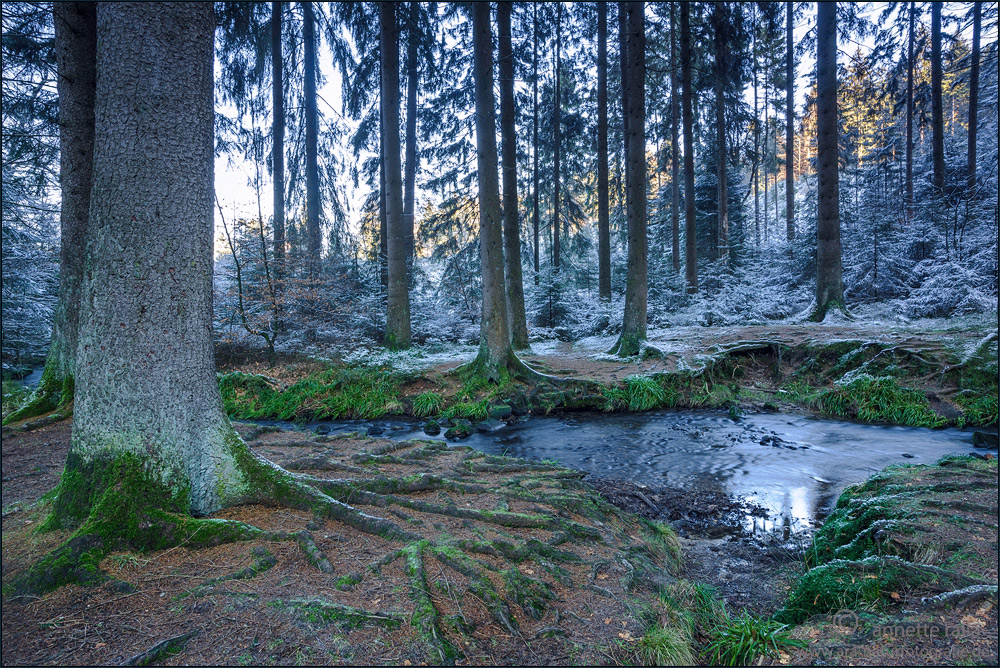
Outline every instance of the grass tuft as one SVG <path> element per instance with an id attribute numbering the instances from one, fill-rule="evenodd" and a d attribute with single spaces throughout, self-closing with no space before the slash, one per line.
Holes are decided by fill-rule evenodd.
<path id="1" fill-rule="evenodd" d="M 430 391 L 418 395 L 413 399 L 412 408 L 413 414 L 418 417 L 428 417 L 440 413 L 443 405 L 443 398 L 440 394 Z"/>
<path id="2" fill-rule="evenodd" d="M 723 666 L 745 666 L 755 664 L 760 657 L 777 658 L 781 649 L 789 647 L 805 647 L 805 642 L 789 637 L 789 626 L 769 619 L 756 617 L 745 610 L 738 616 L 726 616 L 711 632 L 712 638 L 706 649 L 709 664 Z"/>

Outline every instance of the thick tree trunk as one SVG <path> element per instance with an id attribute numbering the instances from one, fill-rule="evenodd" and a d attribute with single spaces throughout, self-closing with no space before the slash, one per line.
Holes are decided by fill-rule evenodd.
<path id="1" fill-rule="evenodd" d="M 818 183 L 817 250 L 817 283 L 815 319 L 822 320 L 831 306 L 843 307 L 843 298 L 839 206 L 837 75 L 837 41 L 836 2 L 822 2 L 818 4 L 817 33 L 817 102 L 817 179 Z"/>
<path id="2" fill-rule="evenodd" d="M 794 211 L 794 165 L 794 55 L 793 32 L 794 3 L 789 0 L 786 4 L 786 131 L 785 135 L 786 147 L 785 171 L 786 223 L 786 240 L 790 242 L 794 240 L 795 234 Z"/>
<path id="3" fill-rule="evenodd" d="M 272 4 L 271 27 L 272 62 L 272 157 L 273 179 L 273 242 L 275 262 L 279 272 L 283 272 L 285 256 L 285 208 L 284 191 L 285 185 L 284 162 L 284 139 L 285 125 L 283 87 L 282 20 L 282 2 L 275 0 Z"/>
<path id="4" fill-rule="evenodd" d="M 533 168 L 533 195 L 532 200 L 533 214 L 533 256 L 534 282 L 537 287 L 540 280 L 539 268 L 540 256 L 540 232 L 539 173 L 539 151 L 538 130 L 539 123 L 538 112 L 538 35 L 537 2 L 533 6 L 533 74 L 532 78 L 533 98 L 533 148 L 532 152 Z"/>
<path id="5" fill-rule="evenodd" d="M 410 6 L 407 52 L 407 96 L 406 109 L 404 190 L 403 213 L 407 247 L 408 283 L 412 281 L 412 264 L 414 260 L 415 204 L 415 176 L 417 168 L 416 143 L 417 93 L 419 77 L 417 57 L 418 53 L 417 49 L 419 37 L 419 2 L 412 0 Z"/>
<path id="6" fill-rule="evenodd" d="M 727 74 L 727 67 L 725 35 L 726 27 L 725 3 L 719 2 L 714 5 L 713 13 L 715 52 L 715 98 L 717 169 L 717 187 L 718 209 L 717 217 L 718 255 L 725 264 L 729 265 L 729 231 L 727 167 L 728 157 L 725 120 L 725 85 Z"/>
<path id="7" fill-rule="evenodd" d="M 610 302 L 611 291 L 610 236 L 609 212 L 608 157 L 607 48 L 607 3 L 602 1 L 597 3 L 598 18 L 597 91 L 598 118 L 597 125 L 597 153 L 598 237 L 599 299 Z"/>
<path id="8" fill-rule="evenodd" d="M 670 104 L 671 122 L 671 209 L 672 231 L 672 262 L 674 271 L 679 273 L 681 265 L 680 258 L 679 233 L 679 204 L 680 200 L 679 165 L 679 112 L 676 39 L 675 40 L 676 26 L 674 18 L 675 9 L 672 3 L 670 9 L 671 96 Z"/>
<path id="9" fill-rule="evenodd" d="M 387 314 L 385 344 L 391 349 L 405 349 L 411 345 L 410 309 L 407 279 L 408 234 L 404 223 L 399 130 L 400 121 L 399 68 L 398 38 L 394 2 L 379 2 L 380 29 L 381 105 L 381 123 L 384 142 L 382 161 L 385 171 L 385 207 L 387 232 L 388 274 Z"/>
<path id="10" fill-rule="evenodd" d="M 914 98 L 914 53 L 915 31 L 915 2 L 910 1 L 909 7 L 908 55 L 907 62 L 907 95 L 906 118 L 906 181 L 905 185 L 906 195 L 906 219 L 909 223 L 913 216 L 914 197 L 913 192 L 913 151 L 914 145 L 913 136 Z"/>
<path id="11" fill-rule="evenodd" d="M 497 6 L 499 75 L 500 83 L 500 129 L 502 142 L 503 222 L 505 280 L 508 315 L 512 346 L 516 350 L 529 348 L 530 344 L 526 322 L 521 265 L 519 216 L 516 165 L 516 136 L 514 100 L 514 57 L 512 49 L 511 20 L 512 2 L 500 1 Z"/>
<path id="12" fill-rule="evenodd" d="M 61 207 L 60 212 L 60 259 L 58 300 L 53 315 L 52 337 L 41 381 L 30 403 L 9 417 L 15 420 L 35 416 L 73 400 L 82 281 L 84 276 L 92 182 L 96 72 L 96 2 L 67 2 L 53 4 L 56 62 L 58 75 Z"/>
<path id="13" fill-rule="evenodd" d="M 972 197 L 976 184 L 976 150 L 978 123 L 978 94 L 980 70 L 982 2 L 976 1 L 974 5 L 972 57 L 969 87 L 968 136 L 967 161 L 967 196 Z"/>
<path id="14" fill-rule="evenodd" d="M 932 2 L 931 57 L 932 139 L 932 156 L 933 170 L 932 181 L 935 191 L 939 194 L 943 193 L 945 182 L 944 134 L 943 117 L 943 93 L 942 34 L 942 10 L 943 2 Z"/>
<path id="15" fill-rule="evenodd" d="M 626 200 L 628 227 L 628 253 L 624 315 L 622 331 L 617 352 L 621 357 L 639 354 L 642 341 L 646 339 L 647 293 L 647 238 L 646 233 L 647 217 L 645 139 L 645 53 L 644 2 L 619 3 L 620 8 L 625 8 L 625 14 L 618 19 L 625 24 L 626 42 L 620 46 L 627 54 L 627 65 L 623 79 L 623 87 L 627 88 L 627 107 L 622 111 L 628 119 L 626 126 L 626 169 L 628 174 Z"/>
<path id="16" fill-rule="evenodd" d="M 492 41 L 489 3 L 474 3 L 472 7 L 474 51 L 473 75 L 474 79 L 480 224 L 480 242 L 482 273 L 482 314 L 479 352 L 472 368 L 495 382 L 502 380 L 509 365 L 516 363 L 510 340 L 505 292 L 502 222 L 498 177 Z"/>
<path id="17" fill-rule="evenodd" d="M 307 246 L 311 273 L 318 273 L 321 257 L 320 204 L 318 165 L 318 120 L 316 78 L 316 48 L 315 23 L 312 2 L 303 2 L 304 88 L 306 160 L 305 168 L 306 184 L 306 208 Z"/>
<path id="18" fill-rule="evenodd" d="M 248 486 L 236 458 L 241 445 L 224 414 L 215 375 L 212 340 L 213 138 L 213 7 L 211 3 L 121 3 L 100 3 L 97 13 L 97 68 L 96 121 L 90 242 L 81 305 L 76 398 L 71 446 L 55 507 L 55 517 L 70 524 L 87 517 L 93 506 L 108 513 L 117 504 L 153 504 L 163 509 L 207 513 L 246 499 Z M 144 498 L 114 499 L 139 478 Z"/>
<path id="19" fill-rule="evenodd" d="M 561 196 L 560 183 L 561 123 L 561 31 L 562 3 L 557 3 L 556 16 L 555 51 L 554 95 L 553 106 L 553 144 L 554 148 L 553 163 L 553 220 L 552 224 L 553 264 L 554 272 L 558 273 L 560 266 L 560 212 Z"/>
<path id="20" fill-rule="evenodd" d="M 688 3 L 681 3 L 681 40 L 682 105 L 684 156 L 685 201 L 685 274 L 688 293 L 694 293 L 698 291 L 696 221 L 695 209 L 693 142 L 692 79 L 690 16 L 690 7 Z"/>

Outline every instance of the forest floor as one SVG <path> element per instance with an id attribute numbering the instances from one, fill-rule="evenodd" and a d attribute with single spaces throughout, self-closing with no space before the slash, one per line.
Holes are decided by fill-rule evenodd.
<path id="1" fill-rule="evenodd" d="M 580 476 L 557 466 L 481 456 L 460 447 L 446 450 L 428 441 L 398 443 L 354 436 L 332 437 L 239 425 L 243 437 L 259 453 L 295 471 L 331 478 L 375 481 L 427 474 L 447 476 L 470 483 L 462 492 L 418 489 L 408 500 L 462 509 L 454 514 L 404 502 L 368 512 L 400 520 L 425 536 L 418 577 L 389 541 L 298 511 L 257 506 L 234 508 L 216 515 L 284 533 L 287 539 L 255 540 L 196 550 L 181 547 L 155 552 L 109 554 L 100 565 L 108 579 L 100 586 L 67 585 L 39 598 L 3 599 L 2 664 L 121 664 L 173 638 L 174 646 L 154 659 L 161 665 L 422 664 L 453 660 L 460 665 L 561 664 L 641 664 L 651 660 L 652 630 L 673 627 L 687 648 L 674 659 L 706 661 L 704 650 L 727 613 L 745 610 L 760 618 L 792 613 L 791 637 L 805 642 L 764 660 L 776 664 L 906 665 L 994 663 L 997 655 L 997 460 L 954 459 L 935 466 L 894 467 L 849 491 L 810 547 L 770 537 L 737 535 L 742 518 L 756 509 L 737 499 L 593 478 L 580 484 Z M 67 420 L 3 436 L 3 584 L 68 537 L 67 532 L 35 533 L 49 507 L 40 497 L 55 485 L 68 449 L 71 423 Z M 575 526 L 574 531 L 499 525 L 476 517 L 477 511 L 551 515 Z M 672 535 L 662 541 L 636 516 L 668 523 L 678 517 L 695 518 L 677 553 Z M 715 590 L 708 620 L 687 627 L 682 620 L 704 614 L 703 583 Z M 434 611 L 431 636 L 420 632 L 421 590 Z M 892 571 L 899 556 L 916 571 Z M 964 591 L 947 602 L 930 597 L 955 590 Z M 468 549 L 474 543 L 501 546 L 501 551 Z M 619 510 L 601 504 L 591 489 Z M 719 526 L 733 534 L 714 538 Z"/>
<path id="2" fill-rule="evenodd" d="M 453 660 L 459 664 L 632 664 L 663 660 L 662 650 L 678 663 L 705 661 L 709 641 L 743 609 L 761 619 L 785 615 L 805 649 L 786 645 L 774 663 L 923 664 L 997 662 L 997 461 L 890 470 L 847 498 L 817 534 L 817 543 L 739 534 L 742 519 L 758 510 L 724 494 L 637 486 L 627 481 L 588 478 L 550 462 L 532 463 L 419 441 L 401 443 L 355 435 L 330 436 L 240 425 L 241 433 L 254 450 L 291 470 L 375 489 L 407 480 L 406 489 L 357 500 L 422 537 L 402 546 L 299 511 L 247 506 L 218 514 L 274 531 L 271 537 L 205 549 L 109 554 L 100 565 L 108 579 L 100 586 L 67 585 L 39 598 L 3 599 L 2 664 L 112 664 L 150 659 L 141 653 L 157 647 L 157 664 L 422 664 Z M 490 388 L 447 372 L 471 357 L 475 350 L 452 346 L 373 356 L 366 367 L 325 356 L 282 355 L 275 366 L 246 351 L 223 350 L 218 359 L 226 407 L 235 418 L 242 411 L 292 410 L 296 419 L 333 419 L 316 413 L 334 406 L 342 418 L 418 413 L 418 396 L 437 395 L 432 417 L 484 417 L 499 406 L 542 413 L 576 408 L 629 410 L 635 400 L 655 399 L 642 405 L 778 410 L 804 407 L 840 417 L 913 424 L 996 424 L 996 326 L 980 322 L 880 328 L 848 323 L 727 328 L 679 327 L 650 332 L 660 357 L 623 360 L 605 355 L 614 337 L 536 343 L 524 359 L 542 373 L 596 383 L 581 397 L 557 383 L 539 394 L 517 385 Z M 69 447 L 71 421 L 42 422 L 33 429 L 4 428 L 2 443 L 3 584 L 69 537 L 65 532 L 38 533 Z M 889 391 L 882 387 L 852 390 L 858 379 L 889 378 Z M 684 518 L 684 539 L 660 527 Z M 923 599 L 962 588 L 970 591 L 946 601 Z M 629 378 L 653 378 L 659 393 Z M 789 607 L 805 596 L 813 605 Z M 851 564 L 843 574 L 831 562 Z M 875 585 L 859 593 L 855 583 Z"/>

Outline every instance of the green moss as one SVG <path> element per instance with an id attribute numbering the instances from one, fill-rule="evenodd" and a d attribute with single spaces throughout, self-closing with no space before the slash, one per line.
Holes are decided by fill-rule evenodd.
<path id="1" fill-rule="evenodd" d="M 522 609 L 528 616 L 535 620 L 541 619 L 548 607 L 548 601 L 552 600 L 555 596 L 550 587 L 544 582 L 524 575 L 516 568 L 509 568 L 502 573 L 507 595 L 511 597 Z"/>
<path id="2" fill-rule="evenodd" d="M 54 371 L 54 365 L 47 363 L 44 369 L 38 386 L 33 393 L 22 401 L 20 406 L 8 414 L 3 420 L 4 425 L 33 418 L 50 412 L 67 405 L 72 402 L 74 394 L 75 380 L 72 375 L 60 376 Z M 4 383 L 4 413 L 7 413 L 8 398 L 7 383 Z"/>
<path id="3" fill-rule="evenodd" d="M 878 611 L 887 608 L 890 593 L 932 587 L 941 592 L 968 586 L 968 579 L 942 570 L 922 569 L 899 559 L 872 556 L 861 560 L 834 560 L 805 572 L 793 589 L 785 606 L 774 616 L 779 622 L 800 623 L 811 615 L 832 612 L 845 609 Z"/>
<path id="4" fill-rule="evenodd" d="M 313 624 L 328 625 L 335 625 L 342 631 L 349 631 L 368 626 L 376 626 L 388 629 L 392 629 L 401 625 L 402 620 L 396 616 L 383 613 L 371 613 L 365 610 L 344 605 L 330 602 L 320 598 L 294 599 L 287 603 L 288 607 L 296 609 L 304 620 Z"/>

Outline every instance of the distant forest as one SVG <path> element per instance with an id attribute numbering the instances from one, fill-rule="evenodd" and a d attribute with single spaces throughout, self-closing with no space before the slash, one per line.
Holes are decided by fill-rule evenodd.
<path id="1" fill-rule="evenodd" d="M 802 2 L 494 3 L 487 17 L 488 43 L 475 36 L 473 10 L 460 3 L 218 2 L 216 6 L 215 122 L 216 164 L 232 160 L 249 176 L 247 216 L 216 207 L 215 336 L 275 350 L 368 337 L 398 349 L 414 343 L 478 342 L 487 300 L 496 299 L 515 349 L 540 339 L 621 333 L 620 353 L 637 353 L 648 326 L 752 324 L 798 316 L 822 319 L 831 307 L 849 317 L 925 318 L 996 311 L 998 283 L 998 76 L 996 3 L 806 3 Z M 60 132 L 52 3 L 3 3 L 2 350 L 4 370 L 37 364 L 48 348 L 67 245 L 66 222 L 60 227 Z M 482 198 L 483 151 L 493 151 L 497 202 Z M 480 207 L 496 207 L 497 237 L 480 237 Z M 341 99 L 327 99 L 317 92 L 331 71 Z"/>

